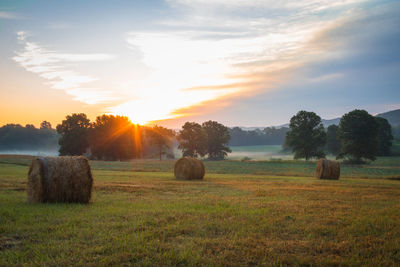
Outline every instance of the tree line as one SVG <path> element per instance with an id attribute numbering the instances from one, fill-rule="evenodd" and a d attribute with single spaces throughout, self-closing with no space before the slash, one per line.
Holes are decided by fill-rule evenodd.
<path id="1" fill-rule="evenodd" d="M 256 145 L 283 144 L 283 150 L 293 150 L 295 158 L 311 158 L 324 157 L 326 153 L 354 162 L 361 162 L 366 159 L 373 160 L 378 156 L 390 156 L 393 136 L 399 138 L 400 126 L 392 127 L 385 118 L 374 117 L 363 110 L 355 110 L 344 115 L 338 125 L 331 125 L 325 130 L 319 116 L 313 112 L 301 111 L 291 118 L 290 127 L 257 129 L 252 131 L 246 131 L 238 127 L 229 128 L 215 121 L 208 121 L 201 124 L 193 122 L 186 122 L 178 132 L 161 126 L 148 127 L 132 124 L 128 118 L 123 116 L 103 115 L 98 117 L 92 123 L 84 113 L 68 115 L 54 130 L 49 122 L 43 121 L 37 129 L 34 125 L 28 124 L 24 127 L 18 124 L 8 124 L 0 127 L 0 150 L 4 151 L 21 150 L 55 151 L 59 148 L 60 155 L 87 155 L 94 159 L 115 160 L 123 160 L 136 158 L 161 157 L 174 158 L 174 147 L 178 147 L 184 156 L 201 157 L 206 157 L 213 160 L 224 159 L 230 151 L 229 145 Z"/>
<path id="2" fill-rule="evenodd" d="M 326 132 L 319 116 L 313 112 L 300 111 L 290 119 L 290 129 L 286 135 L 284 146 L 291 149 L 294 154 L 294 159 L 303 158 L 307 159 L 325 157 L 324 148 L 329 153 L 335 155 L 337 159 L 341 159 L 353 163 L 362 163 L 366 160 L 375 160 L 377 156 L 389 156 L 393 138 L 392 131 L 392 127 L 386 119 L 372 116 L 366 111 L 357 109 L 343 115 L 341 119 L 339 125 L 330 125 Z"/>
<path id="3" fill-rule="evenodd" d="M 52 127 L 50 123 L 46 121 L 44 121 L 40 124 L 40 128 L 36 128 L 34 125 L 30 124 L 23 126 L 19 124 L 7 124 L 1 127 L 0 128 L 0 151 L 23 151 L 29 150 L 50 151 L 54 151 L 58 149 L 58 145 L 57 143 L 59 136 L 56 131 Z"/>
<path id="4" fill-rule="evenodd" d="M 282 127 L 278 128 L 274 127 L 267 127 L 262 130 L 261 129 L 249 130 L 244 130 L 239 127 L 234 127 L 229 129 L 229 132 L 231 137 L 229 145 L 234 146 L 244 146 L 267 145 L 282 145 L 284 142 L 286 134 L 290 128 L 287 127 Z"/>
<path id="5" fill-rule="evenodd" d="M 98 116 L 94 122 L 90 122 L 85 113 L 68 115 L 56 128 L 60 136 L 59 143 L 60 147 L 59 151 L 60 155 L 77 155 L 88 154 L 92 159 L 111 160 L 125 160 L 129 159 L 147 157 L 155 155 L 161 160 L 164 155 L 171 158 L 174 158 L 173 148 L 176 141 L 178 144 L 178 148 L 181 149 L 184 156 L 201 157 L 207 157 L 212 160 L 217 160 L 224 159 L 230 151 L 229 147 L 227 146 L 230 139 L 230 135 L 227 127 L 215 121 L 209 121 L 205 122 L 201 125 L 194 122 L 188 122 L 184 124 L 179 132 L 157 125 L 151 127 L 132 124 L 128 117 L 122 116 L 106 115 Z"/>

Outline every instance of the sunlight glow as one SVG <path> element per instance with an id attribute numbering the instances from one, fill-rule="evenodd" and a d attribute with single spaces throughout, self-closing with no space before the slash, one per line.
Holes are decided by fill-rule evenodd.
<path id="1" fill-rule="evenodd" d="M 239 91 L 245 92 L 247 88 L 237 85 L 245 82 L 250 78 L 242 76 L 265 68 L 265 64 L 257 63 L 266 61 L 273 62 L 284 56 L 289 56 L 303 44 L 311 38 L 313 32 L 306 24 L 292 32 L 287 32 L 279 34 L 268 34 L 257 37 L 244 37 L 238 38 L 234 35 L 220 39 L 208 38 L 202 35 L 212 35 L 212 32 L 201 32 L 201 37 L 198 32 L 186 31 L 161 32 L 155 33 L 133 32 L 129 34 L 126 39 L 132 49 L 142 53 L 142 61 L 150 70 L 147 76 L 140 80 L 135 82 L 133 90 L 135 94 L 132 100 L 106 110 L 111 114 L 128 115 L 132 121 L 142 124 L 157 120 L 163 120 L 192 114 L 178 114 L 174 111 L 193 106 L 206 101 L 214 100 Z M 276 65 L 269 65 L 269 70 L 280 67 L 282 63 L 276 61 Z M 245 67 L 240 64 L 247 64 Z"/>
<path id="2" fill-rule="evenodd" d="M 128 116 L 133 123 L 137 123 L 141 125 L 144 125 L 160 119 L 167 119 L 181 116 L 178 114 L 172 114 L 175 110 L 197 104 L 197 103 L 213 99 L 218 94 L 222 95 L 227 90 L 220 90 L 217 92 L 201 91 L 187 92 L 183 93 L 178 91 L 174 92 L 171 90 L 160 91 L 160 94 L 154 96 L 149 96 L 145 98 L 128 102 L 115 107 L 109 112 L 112 114 Z"/>
<path id="3" fill-rule="evenodd" d="M 318 57 L 318 49 L 310 45 L 319 33 L 330 26 L 334 26 L 350 13 L 345 9 L 365 0 L 334 0 L 289 2 L 264 1 L 186 0 L 167 0 L 172 9 L 182 12 L 181 16 L 164 18 L 154 22 L 155 27 L 137 27 L 118 34 L 124 40 L 110 44 L 117 45 L 113 50 L 109 45 L 95 45 L 97 52 L 90 49 L 62 49 L 63 46 L 53 48 L 37 41 L 31 41 L 35 36 L 29 32 L 17 31 L 17 39 L 21 47 L 11 58 L 26 70 L 33 73 L 46 80 L 45 84 L 54 89 L 61 90 L 87 105 L 98 105 L 97 109 L 104 113 L 127 116 L 135 123 L 145 124 L 151 122 L 215 111 L 220 106 L 205 107 L 209 100 L 215 103 L 229 102 L 232 97 L 246 97 L 272 88 L 275 81 L 284 79 L 282 74 L 295 65 L 299 66 L 308 59 Z M 262 16 L 255 15 L 252 9 L 258 9 L 266 13 Z M 275 16 L 275 9 L 282 11 L 282 16 Z M 101 53 L 105 50 L 112 53 Z"/>

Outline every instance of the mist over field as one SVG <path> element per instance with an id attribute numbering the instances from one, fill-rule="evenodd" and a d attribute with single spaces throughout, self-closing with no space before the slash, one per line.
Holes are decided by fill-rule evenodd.
<path id="1" fill-rule="evenodd" d="M 232 152 L 228 154 L 227 159 L 234 160 L 248 159 L 253 160 L 266 160 L 289 159 L 293 159 L 293 153 L 282 152 L 282 145 L 260 145 L 258 146 L 230 146 Z"/>
<path id="2" fill-rule="evenodd" d="M 52 151 L 48 151 L 30 150 L 0 150 L 0 155 L 23 155 L 42 156 L 57 156 L 59 155 L 58 151 L 54 150 Z"/>

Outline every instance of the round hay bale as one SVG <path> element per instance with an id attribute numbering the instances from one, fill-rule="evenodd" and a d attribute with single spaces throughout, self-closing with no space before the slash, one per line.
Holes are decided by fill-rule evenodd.
<path id="1" fill-rule="evenodd" d="M 93 182 L 92 174 L 88 160 L 82 156 L 76 156 L 70 157 L 64 156 L 62 157 L 51 157 L 37 158 L 33 160 L 30 166 L 28 174 L 28 189 L 27 187 L 28 202 L 63 202 L 88 203 L 91 197 L 92 186 Z"/>
<path id="2" fill-rule="evenodd" d="M 191 180 L 199 179 L 203 179 L 203 178 L 205 174 L 205 167 L 202 161 L 194 158 L 188 157 L 184 157 L 176 161 L 174 168 L 174 172 L 176 179 Z"/>
<path id="3" fill-rule="evenodd" d="M 325 159 L 319 159 L 317 163 L 315 172 L 315 176 L 320 179 L 325 179 L 338 180 L 340 176 L 340 163 L 336 161 L 333 161 Z"/>

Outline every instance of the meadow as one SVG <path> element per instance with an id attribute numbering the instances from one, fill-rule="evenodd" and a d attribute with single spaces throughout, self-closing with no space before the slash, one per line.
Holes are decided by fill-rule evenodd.
<path id="1" fill-rule="evenodd" d="M 114 162 L 92 161 L 91 165 L 95 182 L 91 204 L 86 205 L 76 204 L 26 204 L 26 187 L 28 167 L 32 157 L 26 156 L 0 156 L 0 266 L 19 265 L 65 265 L 72 266 L 137 265 L 175 266 L 180 265 L 228 265 L 232 266 L 255 265 L 350 265 L 389 266 L 400 265 L 400 157 L 380 158 L 372 164 L 360 166 L 343 165 L 341 180 L 335 181 L 312 178 L 315 162 L 284 160 L 260 161 L 225 161 L 217 162 L 205 161 L 207 172 L 204 181 L 180 181 L 175 179 L 172 172 L 174 161 L 136 160 L 129 162 Z"/>

